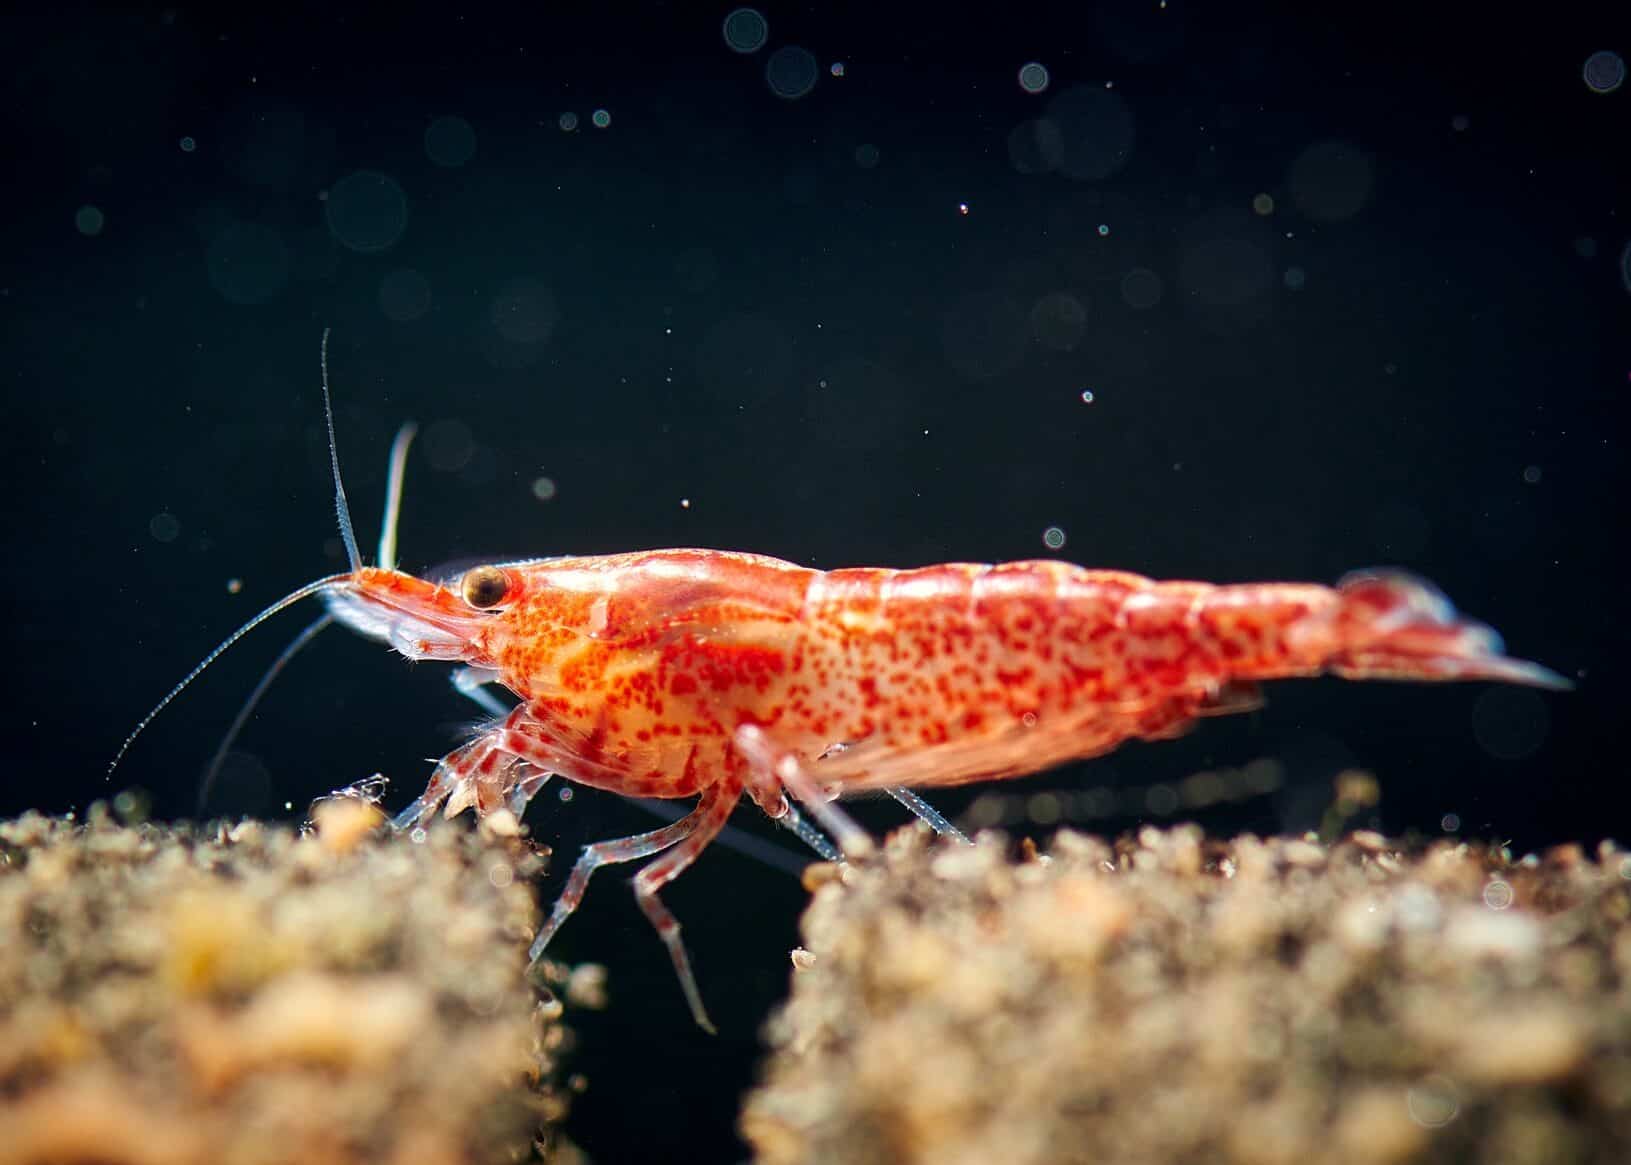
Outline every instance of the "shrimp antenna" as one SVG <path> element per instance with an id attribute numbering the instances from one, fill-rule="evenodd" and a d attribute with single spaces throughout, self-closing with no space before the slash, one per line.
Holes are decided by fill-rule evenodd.
<path id="1" fill-rule="evenodd" d="M 378 565 L 385 570 L 396 570 L 397 529 L 405 476 L 406 460 L 410 445 L 417 431 L 417 425 L 411 421 L 402 424 L 396 434 L 390 451 L 386 501 L 380 536 Z"/>
<path id="2" fill-rule="evenodd" d="M 202 818 L 212 790 L 228 753 L 272 683 L 292 659 L 314 638 L 336 620 L 333 612 L 326 612 L 301 631 L 268 667 L 246 699 L 222 739 L 205 772 L 198 794 L 196 812 Z M 395 569 L 396 531 L 400 510 L 407 454 L 418 427 L 409 421 L 398 430 L 391 449 L 385 507 L 379 546 L 379 566 L 388 570 Z"/>
<path id="3" fill-rule="evenodd" d="M 106 776 L 110 777 L 138 736 L 182 691 L 220 656 L 249 632 L 269 618 L 305 598 L 332 588 L 350 580 L 350 573 L 341 573 L 328 576 L 305 585 L 275 602 L 236 630 L 207 655 L 142 719 L 124 740 L 108 767 Z"/>
<path id="4" fill-rule="evenodd" d="M 330 328 L 324 327 L 320 349 L 320 370 L 331 465 L 335 488 L 335 501 L 340 530 L 347 554 L 350 567 L 353 573 L 361 569 L 362 564 L 356 540 L 339 466 L 331 397 L 328 378 L 327 353 Z"/>

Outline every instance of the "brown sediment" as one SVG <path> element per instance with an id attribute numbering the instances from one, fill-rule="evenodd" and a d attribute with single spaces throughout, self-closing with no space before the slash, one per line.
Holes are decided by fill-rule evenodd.
<path id="1" fill-rule="evenodd" d="M 70 1162 L 126 1163 L 399 1162 L 510 1162 L 555 1145 L 568 1094 L 556 1071 L 568 1037 L 554 995 L 528 984 L 524 953 L 537 919 L 528 884 L 545 859 L 512 831 L 431 828 L 420 842 L 379 835 L 380 813 L 365 801 L 341 797 L 319 805 L 309 832 L 252 822 L 201 828 L 118 824 L 96 806 L 85 823 L 31 814 L 0 824 L 0 1165 Z M 543 974 L 564 992 L 568 969 L 545 965 Z"/>
<path id="2" fill-rule="evenodd" d="M 895 835 L 877 858 L 818 879 L 795 961 L 792 998 L 768 1027 L 773 1054 L 740 1122 L 762 1165 L 807 1162 L 879 1163 L 1220 1162 L 1272 1165 L 1432 1162 L 1631 1162 L 1631 856 L 1608 844 L 1591 856 L 1572 846 L 1517 860 L 1498 848 L 1452 842 L 1400 843 L 1362 832 L 1330 846 L 1308 839 L 1209 841 L 1193 826 L 1146 830 L 1112 844 L 1066 830 L 1030 860 L 996 833 L 970 847 L 928 843 L 916 830 Z"/>

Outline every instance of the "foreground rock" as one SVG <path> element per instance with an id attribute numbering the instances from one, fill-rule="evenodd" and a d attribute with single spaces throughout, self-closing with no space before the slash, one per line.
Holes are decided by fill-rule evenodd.
<path id="1" fill-rule="evenodd" d="M 566 1105 L 555 1067 L 566 1036 L 558 1004 L 526 983 L 524 952 L 537 916 L 526 884 L 542 860 L 517 838 L 453 828 L 433 829 L 419 842 L 378 836 L 379 813 L 364 801 L 342 798 L 318 806 L 315 832 L 246 823 L 233 827 L 122 827 L 96 808 L 88 824 L 29 815 L 0 827 L 0 1162 L 198 1163 L 395 1161 L 424 1163 L 516 1161 L 539 1139 L 547 1146 Z"/>
<path id="2" fill-rule="evenodd" d="M 1191 826 L 1106 843 L 1064 831 L 1045 854 L 1015 856 L 1001 835 L 983 835 L 975 848 L 928 843 L 916 831 L 897 835 L 878 859 L 842 871 L 829 867 L 804 921 L 791 1001 L 771 1023 L 772 1054 L 763 1084 L 748 1100 L 741 1125 L 763 1165 L 824 1161 L 871 1163 L 1212 1162 L 1260 1163 L 1631 1162 L 1631 856 L 1606 845 L 1594 858 L 1571 846 L 1515 862 L 1503 851 L 1448 842 L 1402 848 L 1370 833 L 1331 846 L 1291 839 L 1210 842 Z"/>

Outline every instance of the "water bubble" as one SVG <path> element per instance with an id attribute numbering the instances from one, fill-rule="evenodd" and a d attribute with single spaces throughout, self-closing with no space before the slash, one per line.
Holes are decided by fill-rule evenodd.
<path id="1" fill-rule="evenodd" d="M 408 214 L 407 196 L 399 184 L 387 175 L 371 171 L 356 171 L 339 180 L 329 190 L 325 205 L 325 214 L 330 231 L 344 246 L 362 253 L 377 253 L 388 249 L 397 242 L 405 230 Z"/>
<path id="2" fill-rule="evenodd" d="M 579 120 L 575 112 L 568 111 L 563 113 L 559 116 L 558 123 L 560 129 L 565 132 L 574 132 L 578 128 Z"/>
<path id="3" fill-rule="evenodd" d="M 815 57 L 808 50 L 795 45 L 786 45 L 772 53 L 766 62 L 765 75 L 768 86 L 777 96 L 789 100 L 796 100 L 809 94 L 815 86 L 820 71 Z"/>
<path id="4" fill-rule="evenodd" d="M 154 515 L 149 521 L 149 530 L 152 537 L 160 543 L 169 543 L 175 541 L 181 531 L 181 524 L 176 516 L 168 512 L 161 512 Z"/>
<path id="5" fill-rule="evenodd" d="M 1542 469 L 1537 465 L 1529 465 L 1524 468 L 1522 475 L 1523 480 L 1529 484 L 1536 484 L 1542 479 Z"/>
<path id="6" fill-rule="evenodd" d="M 1461 822 L 1459 816 L 1452 812 L 1444 814 L 1441 818 L 1440 825 L 1442 831 L 1446 833 L 1453 834 L 1457 832 L 1460 828 Z"/>
<path id="7" fill-rule="evenodd" d="M 553 499 L 557 493 L 556 483 L 550 478 L 545 476 L 541 476 L 533 480 L 531 487 L 531 492 L 537 500 L 546 501 Z"/>
<path id="8" fill-rule="evenodd" d="M 188 153 L 194 152 L 196 148 L 196 142 L 194 138 L 190 136 L 183 136 L 179 141 L 179 146 L 182 151 Z"/>
<path id="9" fill-rule="evenodd" d="M 591 122 L 596 128 L 603 129 L 607 128 L 610 124 L 611 118 L 610 112 L 602 107 L 593 111 L 591 115 Z"/>
<path id="10" fill-rule="evenodd" d="M 840 61 L 832 64 L 829 71 L 833 77 L 838 78 L 845 76 L 846 70 L 845 63 Z"/>
<path id="11" fill-rule="evenodd" d="M 1109 225 L 1100 223 L 1097 228 L 1097 232 L 1100 237 L 1106 237 L 1109 235 L 1110 231 Z"/>
<path id="12" fill-rule="evenodd" d="M 1080 394 L 1080 398 L 1083 403 L 1093 403 L 1095 396 L 1092 390 L 1083 390 Z"/>
<path id="13" fill-rule="evenodd" d="M 1048 549 L 1055 550 L 1061 549 L 1065 545 L 1066 535 L 1063 529 L 1057 526 L 1050 526 L 1044 530 L 1042 537 L 1043 542 Z"/>
<path id="14" fill-rule="evenodd" d="M 1499 911 L 1504 910 L 1511 906 L 1515 898 L 1515 892 L 1509 883 L 1499 879 L 1493 879 L 1483 889 L 1482 896 L 1485 903 L 1490 909 Z"/>
<path id="15" fill-rule="evenodd" d="M 563 803 L 570 802 L 574 796 L 574 791 L 570 785 L 563 784 L 558 789 L 557 794 L 558 800 Z"/>
<path id="16" fill-rule="evenodd" d="M 460 117 L 448 115 L 436 118 L 428 126 L 424 135 L 424 149 L 430 160 L 437 165 L 451 168 L 463 165 L 473 157 L 476 149 L 475 131 L 469 122 Z"/>
<path id="17" fill-rule="evenodd" d="M 1611 51 L 1604 50 L 1593 53 L 1585 62 L 1581 73 L 1588 88 L 1600 94 L 1612 93 L 1621 87 L 1626 77 L 1626 64 L 1619 55 Z"/>
<path id="18" fill-rule="evenodd" d="M 765 17 L 758 11 L 750 7 L 742 7 L 734 10 L 725 17 L 722 26 L 722 36 L 731 50 L 743 54 L 750 54 L 762 48 L 768 39 L 768 26 Z"/>
<path id="19" fill-rule="evenodd" d="M 1018 80 L 1021 88 L 1027 93 L 1038 94 L 1046 90 L 1050 82 L 1050 75 L 1048 69 L 1039 62 L 1029 62 L 1022 66 L 1018 73 Z"/>
<path id="20" fill-rule="evenodd" d="M 75 214 L 75 225 L 79 232 L 88 237 L 93 237 L 101 233 L 105 224 L 105 215 L 99 208 L 89 205 L 79 207 Z"/>

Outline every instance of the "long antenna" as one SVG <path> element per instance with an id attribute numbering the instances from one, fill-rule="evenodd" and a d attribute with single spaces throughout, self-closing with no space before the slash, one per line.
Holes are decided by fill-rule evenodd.
<path id="1" fill-rule="evenodd" d="M 362 564 L 339 467 L 331 398 L 328 379 L 327 352 L 330 329 L 325 327 L 322 336 L 320 352 L 321 379 L 332 472 L 334 477 L 336 508 L 342 538 L 346 549 L 351 572 L 360 571 Z"/>
<path id="2" fill-rule="evenodd" d="M 272 604 L 235 631 L 206 656 L 142 719 L 124 740 L 108 767 L 107 776 L 111 775 L 138 736 L 188 685 L 223 653 L 256 626 L 300 600 L 350 580 L 350 573 L 338 573 L 309 583 Z"/>

